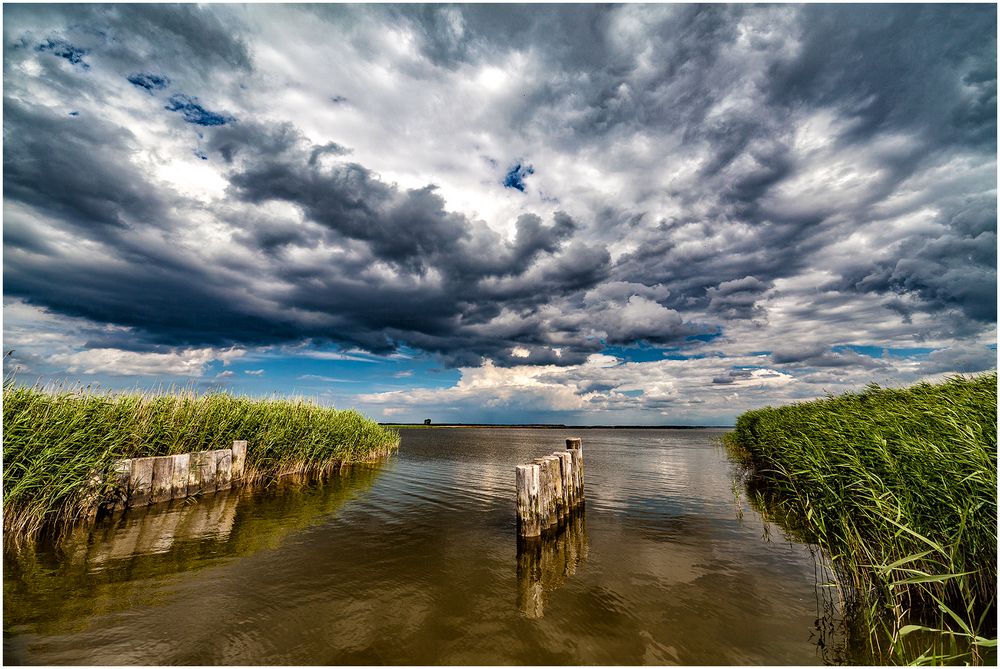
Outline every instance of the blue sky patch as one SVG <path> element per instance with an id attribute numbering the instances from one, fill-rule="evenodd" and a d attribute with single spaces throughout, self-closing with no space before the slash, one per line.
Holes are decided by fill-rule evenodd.
<path id="1" fill-rule="evenodd" d="M 669 349 L 646 345 L 638 345 L 634 346 L 607 346 L 601 350 L 602 354 L 610 355 L 628 362 L 645 362 L 663 360 L 668 352 L 678 350 L 674 347 Z"/>
<path id="2" fill-rule="evenodd" d="M 236 120 L 219 113 L 209 111 L 200 105 L 197 98 L 178 93 L 171 96 L 165 109 L 169 111 L 180 112 L 188 123 L 205 126 L 221 126 Z"/>
<path id="3" fill-rule="evenodd" d="M 686 337 L 686 341 L 693 341 L 710 342 L 722 335 L 721 329 L 715 333 L 701 334 L 691 335 Z"/>
<path id="4" fill-rule="evenodd" d="M 50 52 L 57 57 L 64 58 L 72 64 L 77 65 L 85 69 L 90 69 L 89 64 L 84 61 L 83 57 L 88 54 L 88 50 L 83 48 L 72 45 L 61 39 L 48 38 L 46 41 L 36 46 L 35 50 L 39 52 Z"/>
<path id="5" fill-rule="evenodd" d="M 840 353 L 846 350 L 850 350 L 859 354 L 868 356 L 874 358 L 881 358 L 885 351 L 889 357 L 902 358 L 910 358 L 927 355 L 937 349 L 924 347 L 900 348 L 887 348 L 878 346 L 864 345 L 838 345 L 831 348 L 834 353 Z"/>
<path id="6" fill-rule="evenodd" d="M 135 86 L 144 89 L 152 95 L 156 91 L 163 90 L 168 86 L 170 82 L 169 78 L 164 75 L 160 75 L 148 73 L 134 73 L 127 76 L 127 80 Z"/>
<path id="7" fill-rule="evenodd" d="M 236 361 L 227 366 L 215 361 L 210 366 L 212 374 L 234 392 L 264 395 L 281 386 L 287 393 L 320 399 L 335 406 L 350 406 L 357 402 L 349 398 L 356 392 L 381 392 L 421 388 L 440 389 L 454 386 L 462 376 L 458 370 L 440 368 L 439 363 L 429 356 L 408 357 L 402 356 L 378 356 L 370 354 L 342 352 L 334 348 L 329 350 L 317 349 L 302 350 L 299 355 L 259 355 Z M 265 373 L 251 373 L 263 369 Z"/>
<path id="8" fill-rule="evenodd" d="M 505 188 L 515 189 L 525 193 L 524 178 L 534 173 L 533 167 L 529 165 L 524 166 L 518 161 L 506 174 L 502 183 Z"/>

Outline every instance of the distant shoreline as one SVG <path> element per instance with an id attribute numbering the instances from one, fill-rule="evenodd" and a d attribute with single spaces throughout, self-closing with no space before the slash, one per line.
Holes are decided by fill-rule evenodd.
<path id="1" fill-rule="evenodd" d="M 401 428 L 489 428 L 512 429 L 518 428 L 543 429 L 570 429 L 577 430 L 610 429 L 658 430 L 667 429 L 676 430 L 699 429 L 733 429 L 734 425 L 699 425 L 695 426 L 679 425 L 578 425 L 552 424 L 479 424 L 437 423 L 427 424 L 421 423 L 379 423 L 382 427 Z"/>

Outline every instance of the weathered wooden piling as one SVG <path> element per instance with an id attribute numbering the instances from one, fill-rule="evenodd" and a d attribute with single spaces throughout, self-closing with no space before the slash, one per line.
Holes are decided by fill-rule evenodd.
<path id="1" fill-rule="evenodd" d="M 564 524 L 583 501 L 583 458 L 580 438 L 567 439 L 567 450 L 536 458 L 529 464 L 516 466 L 515 471 L 517 502 L 518 532 L 521 537 L 538 536 L 547 529 Z"/>
<path id="2" fill-rule="evenodd" d="M 552 456 L 544 456 L 536 459 L 532 462 L 540 466 L 540 473 L 539 515 L 541 519 L 543 530 L 558 524 L 559 515 L 556 497 L 556 488 L 559 471 L 552 466 L 557 463 Z"/>
<path id="3" fill-rule="evenodd" d="M 231 482 L 232 449 L 223 449 L 214 451 L 216 459 L 216 468 L 215 487 L 218 491 L 231 489 Z"/>
<path id="4" fill-rule="evenodd" d="M 536 464 L 526 464 L 516 466 L 517 502 L 517 515 L 520 535 L 527 537 L 540 536 L 542 529 L 542 524 L 539 501 L 540 485 L 540 466 Z"/>
<path id="5" fill-rule="evenodd" d="M 578 449 L 574 449 L 565 451 L 571 457 L 571 482 L 573 505 L 575 509 L 582 506 L 584 501 L 583 490 L 583 474 L 582 451 Z"/>
<path id="6" fill-rule="evenodd" d="M 115 492 L 115 496 L 111 505 L 112 510 L 117 511 L 123 509 L 127 506 L 128 496 L 131 490 L 131 481 L 132 461 L 128 459 L 116 462 L 112 467 L 111 474 L 113 488 Z"/>
<path id="7" fill-rule="evenodd" d="M 563 513 L 563 518 L 567 518 L 575 507 L 573 489 L 572 455 L 567 451 L 555 453 L 560 459 L 560 465 Z"/>
<path id="8" fill-rule="evenodd" d="M 187 495 L 191 496 L 215 491 L 216 459 L 211 450 L 191 453 Z"/>
<path id="9" fill-rule="evenodd" d="M 552 499 L 552 503 L 550 507 L 550 526 L 555 526 L 565 519 L 567 512 L 563 496 L 561 466 L 561 459 L 557 454 L 552 454 L 544 457 L 550 470 Z"/>
<path id="10" fill-rule="evenodd" d="M 232 451 L 232 457 L 231 480 L 234 481 L 241 480 L 244 474 L 247 449 L 247 441 L 243 440 L 238 440 L 233 442 Z"/>
<path id="11" fill-rule="evenodd" d="M 93 473 L 89 482 L 88 494 L 93 506 L 93 515 L 97 513 L 98 508 L 115 511 L 199 495 L 225 491 L 245 480 L 248 475 L 247 466 L 248 441 L 236 440 L 230 448 L 171 455 L 125 459 L 114 462 L 108 471 Z M 539 484 L 540 472 L 533 477 L 536 492 L 528 505 L 534 509 L 547 508 L 553 501 L 546 496 L 546 505 L 539 505 L 539 495 L 548 489 Z M 315 470 L 295 469 L 287 473 L 295 477 L 307 477 L 316 474 Z M 547 527 L 548 517 L 538 515 L 538 521 Z M 547 466 L 545 476 L 551 476 Z"/>
<path id="12" fill-rule="evenodd" d="M 187 496 L 187 491 L 190 468 L 190 463 L 191 453 L 185 453 L 171 456 L 173 460 L 172 493 L 172 498 L 183 498 Z"/>
<path id="13" fill-rule="evenodd" d="M 235 441 L 233 448 L 172 455 L 128 459 L 117 461 L 110 471 L 112 489 L 119 492 L 113 501 L 104 500 L 105 508 L 121 509 L 127 507 L 136 507 L 179 499 L 194 495 L 229 490 L 234 482 L 243 478 L 245 468 L 247 441 Z M 97 493 L 105 481 L 102 476 L 96 474 L 92 486 Z M 95 507 L 103 502 L 95 497 Z"/>
<path id="14" fill-rule="evenodd" d="M 131 463 L 129 487 L 129 498 L 132 504 L 136 506 L 140 506 L 148 504 L 150 500 L 152 491 L 153 465 L 154 457 L 145 457 L 132 459 Z"/>
<path id="15" fill-rule="evenodd" d="M 582 442 L 582 438 L 566 438 L 566 450 L 577 451 L 578 455 L 578 460 L 576 469 L 577 475 L 577 479 L 576 483 L 578 496 L 578 503 L 583 504 L 585 500 L 584 478 L 585 468 L 583 457 Z"/>
<path id="16" fill-rule="evenodd" d="M 152 460 L 152 478 L 150 503 L 157 503 L 172 500 L 173 488 L 173 471 L 174 461 L 172 457 L 154 457 Z"/>

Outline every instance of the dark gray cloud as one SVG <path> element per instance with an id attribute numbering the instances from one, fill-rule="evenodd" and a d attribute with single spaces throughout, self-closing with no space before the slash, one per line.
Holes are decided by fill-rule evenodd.
<path id="1" fill-rule="evenodd" d="M 992 6 L 504 6 L 480 5 L 256 7 L 175 5 L 11 6 L 5 9 L 4 177 L 6 294 L 59 313 L 132 329 L 88 338 L 88 346 L 158 351 L 156 347 L 255 345 L 315 340 L 384 353 L 404 345 L 439 355 L 449 365 L 577 364 L 609 345 L 702 346 L 708 334 L 764 331 L 777 316 L 851 334 L 785 342 L 783 331 L 768 331 L 771 363 L 791 369 L 879 369 L 879 360 L 830 347 L 878 335 L 873 319 L 899 318 L 913 339 L 980 337 L 996 322 L 996 8 Z M 965 368 L 982 362 L 980 353 L 933 359 Z M 713 383 L 727 386 L 749 377 L 745 369 L 714 375 Z M 301 52 L 287 35 L 329 35 Z M 456 192 L 474 192 L 457 207 Z"/>
<path id="2" fill-rule="evenodd" d="M 752 276 L 748 276 L 743 278 L 724 282 L 707 290 L 709 301 L 708 310 L 730 320 L 741 319 L 747 319 L 763 316 L 763 309 L 757 306 L 757 301 L 773 284 L 766 283 Z"/>
<path id="3" fill-rule="evenodd" d="M 926 5 L 903 8 L 880 5 L 861 6 L 847 13 L 829 5 L 812 5 L 801 8 L 802 44 L 797 57 L 777 64 L 770 79 L 769 96 L 779 105 L 829 105 L 840 109 L 855 122 L 849 139 L 861 142 L 889 129 L 917 129 L 922 134 L 934 136 L 935 144 L 958 142 L 996 152 L 996 38 L 986 27 L 996 24 L 996 7 L 984 5 L 957 8 L 944 5 Z"/>
<path id="4" fill-rule="evenodd" d="M 781 350 L 773 352 L 770 357 L 773 363 L 791 368 L 829 368 L 848 367 L 858 369 L 890 369 L 883 360 L 864 355 L 851 350 L 832 351 L 826 345 L 814 343 L 810 345 L 788 347 L 782 346 Z"/>
<path id="5" fill-rule="evenodd" d="M 165 198 L 129 165 L 129 159 L 139 148 L 132 131 L 98 118 L 74 118 L 45 107 L 30 105 L 6 96 L 4 102 L 4 202 L 21 202 L 46 212 L 51 216 L 50 224 L 73 226 L 84 237 L 107 238 L 109 228 L 123 229 L 135 225 L 155 225 L 164 222 Z"/>

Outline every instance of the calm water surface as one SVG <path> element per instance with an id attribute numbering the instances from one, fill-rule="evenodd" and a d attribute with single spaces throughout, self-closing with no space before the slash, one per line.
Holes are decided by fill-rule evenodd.
<path id="1" fill-rule="evenodd" d="M 787 542 L 733 495 L 731 469 L 717 440 L 722 430 L 583 430 L 587 500 L 585 515 L 557 537 L 519 555 L 515 530 L 514 465 L 562 448 L 569 431 L 518 429 L 403 429 L 400 452 L 384 465 L 354 469 L 326 482 L 216 495 L 209 499 L 131 514 L 75 534 L 63 547 L 4 552 L 4 661 L 8 664 L 810 664 L 823 663 L 826 643 L 815 562 L 807 546 Z"/>

